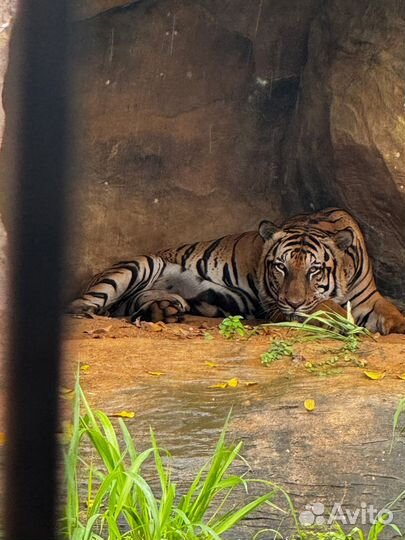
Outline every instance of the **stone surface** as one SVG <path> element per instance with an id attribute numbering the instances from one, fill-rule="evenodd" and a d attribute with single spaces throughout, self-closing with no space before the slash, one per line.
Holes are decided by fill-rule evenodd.
<path id="1" fill-rule="evenodd" d="M 149 426 L 153 428 L 161 446 L 168 449 L 174 457 L 173 474 L 177 481 L 179 495 L 209 457 L 228 413 L 232 409 L 229 440 L 244 443 L 242 453 L 252 469 L 247 478 L 260 478 L 279 483 L 288 491 L 299 514 L 308 504 L 323 503 L 327 516 L 335 503 L 342 502 L 343 508 L 354 512 L 361 504 L 372 505 L 379 510 L 404 490 L 404 437 L 396 438 L 391 451 L 393 414 L 404 391 L 405 382 L 399 379 L 404 369 L 405 336 L 392 336 L 362 342 L 357 359 L 368 362 L 366 370 L 386 371 L 385 378 L 377 382 L 366 377 L 361 367 L 355 367 L 345 360 L 336 370 L 325 365 L 312 374 L 305 367 L 305 362 L 312 362 L 314 366 L 331 360 L 342 343 L 328 342 L 297 344 L 294 358 L 284 358 L 265 368 L 259 356 L 268 349 L 271 338 L 286 336 L 279 330 L 245 340 L 227 340 L 218 335 L 217 321 L 207 320 L 201 330 L 202 318 L 189 318 L 186 324 L 166 325 L 157 332 L 155 325 L 138 328 L 123 321 L 99 317 L 93 320 L 68 320 L 66 327 L 64 385 L 71 389 L 79 362 L 90 366 L 81 372 L 81 384 L 93 406 L 109 414 L 124 410 L 135 412 L 135 418 L 125 422 L 140 449 L 149 447 Z M 236 540 L 252 538 L 260 529 L 274 527 L 285 537 L 290 533 L 291 520 L 269 508 L 264 508 L 228 537 Z M 238 378 L 239 386 L 222 389 L 209 386 Z M 306 399 L 315 399 L 316 409 L 309 413 L 303 405 Z M 395 514 L 395 521 L 402 528 L 405 524 L 405 513 L 401 511 Z M 233 498 L 245 504 L 247 496 L 241 492 Z M 281 499 L 277 502 L 286 510 L 286 501 Z M 212 337 L 209 341 L 203 335 L 208 331 Z M 348 531 L 352 526 L 347 524 L 342 527 Z M 71 411 L 66 407 L 66 420 Z M 368 531 L 368 522 L 361 527 Z"/>
<path id="2" fill-rule="evenodd" d="M 307 32 L 321 0 L 294 0 L 286 5 L 282 3 L 176 0 L 162 0 L 129 4 L 121 9 L 107 9 L 116 3 L 93 2 L 82 5 L 109 10 L 75 24 L 76 53 L 74 60 L 76 87 L 75 120 L 80 122 L 76 137 L 79 159 L 75 172 L 76 190 L 73 199 L 72 237 L 78 241 L 72 250 L 71 265 L 74 276 L 80 280 L 112 261 L 176 244 L 255 228 L 262 218 L 281 218 L 279 192 L 275 187 L 282 168 L 280 147 L 295 103 L 301 70 L 305 61 Z M 0 165 L 3 182 L 7 179 L 7 153 L 9 145 L 6 139 Z"/>
<path id="3" fill-rule="evenodd" d="M 365 232 L 380 286 L 385 293 L 398 299 L 403 299 L 405 292 L 405 113 L 405 87 L 404 76 L 405 54 L 405 14 L 403 1 L 360 0 L 354 3 L 350 0 L 332 0 L 324 5 L 311 27 L 308 49 L 308 62 L 304 70 L 297 114 L 290 130 L 285 150 L 288 165 L 283 193 L 285 211 L 301 211 L 331 205 L 341 206 L 348 210 L 357 218 Z"/>

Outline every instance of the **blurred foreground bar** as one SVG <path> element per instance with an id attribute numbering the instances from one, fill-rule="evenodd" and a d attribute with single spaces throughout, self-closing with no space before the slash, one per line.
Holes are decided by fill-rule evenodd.
<path id="1" fill-rule="evenodd" d="M 55 434 L 57 423 L 60 344 L 60 316 L 64 243 L 64 225 L 68 129 L 67 124 L 67 0 L 20 0 L 10 54 L 15 55 L 17 67 L 12 75 L 12 108 L 7 120 L 13 132 L 14 149 L 12 158 L 14 169 L 10 235 L 11 254 L 9 312 L 7 431 L 7 450 L 5 500 L 5 531 L 7 540 L 55 540 L 56 472 L 56 447 Z"/>

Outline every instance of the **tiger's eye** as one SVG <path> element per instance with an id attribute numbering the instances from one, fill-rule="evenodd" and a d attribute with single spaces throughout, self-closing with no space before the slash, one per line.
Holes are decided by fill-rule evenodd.
<path id="1" fill-rule="evenodd" d="M 317 273 L 321 270 L 321 267 L 319 266 L 313 266 L 309 268 L 308 274 L 311 276 L 315 275 Z"/>
<path id="2" fill-rule="evenodd" d="M 274 268 L 279 271 L 285 273 L 286 273 L 287 269 L 285 265 L 283 263 L 279 262 L 275 262 L 274 264 Z"/>

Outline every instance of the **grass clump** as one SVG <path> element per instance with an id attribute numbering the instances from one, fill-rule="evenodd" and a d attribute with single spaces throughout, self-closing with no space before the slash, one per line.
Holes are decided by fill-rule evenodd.
<path id="1" fill-rule="evenodd" d="M 358 349 L 359 338 L 364 337 L 371 337 L 372 334 L 366 328 L 358 326 L 350 316 L 345 317 L 337 313 L 320 310 L 310 315 L 302 315 L 303 322 L 296 321 L 275 323 L 269 323 L 266 326 L 296 330 L 302 334 L 301 341 L 320 340 L 335 340 L 344 342 L 344 346 L 347 351 L 354 352 Z"/>
<path id="2" fill-rule="evenodd" d="M 272 342 L 268 351 L 261 355 L 261 360 L 266 366 L 284 356 L 294 356 L 294 346 L 300 343 L 329 340 L 341 343 L 340 349 L 331 351 L 332 357 L 319 365 L 308 362 L 305 366 L 308 371 L 328 375 L 332 373 L 337 373 L 336 369 L 337 365 L 344 363 L 357 366 L 364 367 L 364 363 L 356 358 L 360 343 L 360 337 L 371 337 L 371 333 L 366 328 L 356 325 L 348 308 L 347 318 L 337 313 L 320 310 L 310 315 L 302 315 L 303 322 L 295 321 L 275 323 L 269 323 L 261 326 L 272 328 L 283 328 L 296 331 L 296 335 L 288 340 L 277 339 Z"/>
<path id="3" fill-rule="evenodd" d="M 199 470 L 189 488 L 182 494 L 178 494 L 176 483 L 172 480 L 169 465 L 164 465 L 170 454 L 161 451 L 152 430 L 150 434 L 152 446 L 143 452 L 138 452 L 123 419 L 118 419 L 120 434 L 105 414 L 91 409 L 78 383 L 77 384 L 71 440 L 65 455 L 65 473 L 67 484 L 67 498 L 65 515 L 62 526 L 62 537 L 71 540 L 180 540 L 221 539 L 223 535 L 258 508 L 264 505 L 273 506 L 272 499 L 283 490 L 270 482 L 248 479 L 243 475 L 233 474 L 230 469 L 239 456 L 242 443 L 229 445 L 226 440 L 227 420 L 209 462 Z M 237 508 L 230 506 L 229 499 L 238 488 L 245 491 L 244 500 L 252 483 L 262 485 L 266 492 Z M 89 463 L 83 456 L 83 443 L 90 446 L 96 458 Z M 153 478 L 149 483 L 144 476 L 141 469 L 147 463 L 153 466 Z M 86 485 L 87 495 L 84 502 L 78 486 Z M 81 415 L 81 405 L 86 413 Z M 151 484 L 159 486 L 154 489 Z"/>

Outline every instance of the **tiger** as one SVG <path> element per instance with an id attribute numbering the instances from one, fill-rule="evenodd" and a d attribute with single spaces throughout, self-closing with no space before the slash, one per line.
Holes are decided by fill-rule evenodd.
<path id="1" fill-rule="evenodd" d="M 278 226 L 267 220 L 261 221 L 257 230 L 225 236 L 214 240 L 191 243 L 118 263 L 98 274 L 91 280 L 81 296 L 71 302 L 68 312 L 83 316 L 103 315 L 113 317 L 129 317 L 132 322 L 140 318 L 146 321 L 171 323 L 182 321 L 187 314 L 224 318 L 233 315 L 240 315 L 246 319 L 264 319 L 268 321 L 293 320 L 313 312 L 323 301 L 331 301 L 345 309 L 350 301 L 352 316 L 357 324 L 380 334 L 405 333 L 405 317 L 393 304 L 381 295 L 377 288 L 362 232 L 357 222 L 347 211 L 337 208 L 329 208 L 316 212 L 297 215 L 288 219 Z"/>

